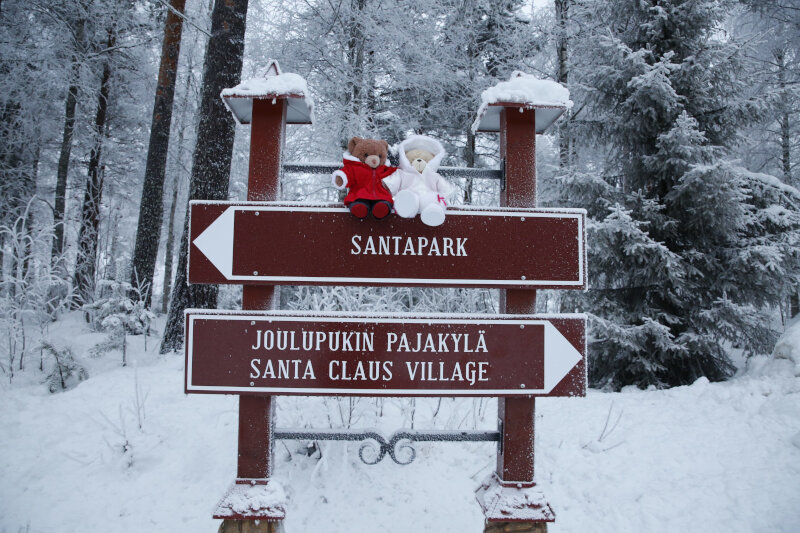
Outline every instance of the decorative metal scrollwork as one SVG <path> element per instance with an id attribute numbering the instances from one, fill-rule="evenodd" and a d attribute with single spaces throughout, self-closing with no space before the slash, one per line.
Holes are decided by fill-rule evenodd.
<path id="1" fill-rule="evenodd" d="M 415 460 L 417 453 L 414 447 L 415 442 L 435 441 L 446 442 L 497 442 L 501 440 L 499 431 L 467 430 L 462 431 L 440 430 L 421 431 L 409 430 L 399 430 L 393 433 L 389 439 L 374 430 L 313 430 L 280 428 L 275 431 L 274 435 L 275 439 L 309 440 L 365 441 L 359 448 L 358 454 L 361 461 L 370 466 L 378 463 L 388 454 L 397 465 L 408 465 Z"/>
<path id="2" fill-rule="evenodd" d="M 376 432 L 366 432 L 363 437 L 364 442 L 359 448 L 358 454 L 361 461 L 366 464 L 371 465 L 377 464 L 379 462 L 384 458 L 388 450 L 388 444 L 382 435 L 381 435 Z M 374 459 L 370 460 L 364 456 L 365 450 L 375 450 L 374 455 Z M 377 446 L 373 444 L 377 442 Z"/>

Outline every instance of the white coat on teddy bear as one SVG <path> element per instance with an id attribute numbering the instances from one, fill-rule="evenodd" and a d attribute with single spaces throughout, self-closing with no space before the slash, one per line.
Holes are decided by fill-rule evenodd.
<path id="1" fill-rule="evenodd" d="M 399 170 L 382 181 L 392 193 L 395 211 L 398 215 L 405 218 L 412 218 L 418 214 L 424 224 L 431 226 L 438 226 L 444 222 L 447 199 L 457 190 L 436 172 L 446 153 L 440 142 L 432 138 L 421 135 L 412 135 L 396 147 L 399 159 Z"/>

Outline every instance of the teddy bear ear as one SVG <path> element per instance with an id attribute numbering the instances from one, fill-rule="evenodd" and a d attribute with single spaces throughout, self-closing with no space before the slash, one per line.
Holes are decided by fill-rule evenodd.
<path id="1" fill-rule="evenodd" d="M 388 152 L 389 146 L 387 141 L 385 140 L 381 140 L 381 141 L 384 146 L 386 151 Z"/>
<path id="2" fill-rule="evenodd" d="M 353 153 L 356 146 L 362 139 L 358 137 L 355 137 L 351 138 L 348 144 L 348 152 Z"/>

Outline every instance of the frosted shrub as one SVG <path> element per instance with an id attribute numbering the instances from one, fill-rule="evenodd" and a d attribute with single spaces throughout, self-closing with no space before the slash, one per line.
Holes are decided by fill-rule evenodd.
<path id="1" fill-rule="evenodd" d="M 403 312 L 430 313 L 434 312 L 457 313 L 496 313 L 498 308 L 498 291 L 487 289 L 426 288 L 412 287 L 340 287 L 291 286 L 282 288 L 281 295 L 282 308 L 294 310 L 328 311 Z"/>
<path id="2" fill-rule="evenodd" d="M 94 346 L 90 351 L 93 356 L 97 357 L 113 349 L 122 349 L 122 366 L 127 366 L 127 335 L 145 335 L 145 352 L 147 348 L 147 338 L 152 332 L 152 323 L 156 315 L 146 308 L 144 297 L 146 290 L 141 287 L 134 287 L 128 283 L 105 280 L 100 282 L 98 287 L 105 296 L 83 306 L 84 310 L 87 314 L 87 320 L 95 330 L 109 333 L 108 339 Z"/>
<path id="3" fill-rule="evenodd" d="M 58 277 L 51 265 L 49 253 L 42 254 L 42 250 L 37 248 L 37 244 L 51 241 L 54 226 L 50 225 L 33 228 L 30 223 L 32 219 L 31 208 L 34 196 L 27 205 L 25 211 L 7 225 L 0 225 L 0 240 L 4 245 L 3 255 L 5 260 L 4 274 L 0 279 L 0 330 L 3 338 L 0 344 L 0 371 L 12 379 L 15 369 L 22 372 L 30 346 L 30 327 L 36 326 L 42 335 L 70 296 L 66 283 Z M 43 371 L 43 360 L 39 366 Z"/>
<path id="4" fill-rule="evenodd" d="M 89 348 L 89 355 L 94 358 L 97 358 L 113 350 L 119 350 L 123 351 L 123 358 L 126 358 L 126 335 L 123 327 L 119 327 L 115 328 L 107 328 L 108 334 L 106 339 Z"/>
<path id="5" fill-rule="evenodd" d="M 87 370 L 76 360 L 72 351 L 68 348 L 59 348 L 46 341 L 42 343 L 42 350 L 52 356 L 53 360 L 53 367 L 47 376 L 45 381 L 51 393 L 68 390 L 74 387 L 80 382 L 86 380 L 89 376 Z"/>
<path id="6" fill-rule="evenodd" d="M 139 297 L 140 292 L 128 283 L 104 280 L 98 283 L 98 287 L 104 296 L 81 308 L 87 313 L 87 320 L 96 331 L 114 331 L 122 329 L 128 334 L 137 335 L 143 334 L 147 335 L 151 334 L 152 323 L 156 315 L 146 308 L 143 299 Z"/>

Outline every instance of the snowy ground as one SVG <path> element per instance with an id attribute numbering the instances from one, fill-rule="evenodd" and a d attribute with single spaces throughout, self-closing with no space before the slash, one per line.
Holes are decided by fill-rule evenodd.
<path id="1" fill-rule="evenodd" d="M 539 484 L 558 516 L 550 532 L 699 532 L 800 532 L 800 368 L 789 359 L 751 361 L 750 369 L 727 383 L 711 384 L 702 379 L 691 386 L 662 391 L 629 391 L 613 394 L 591 391 L 586 399 L 539 399 L 536 467 Z M 186 532 L 217 531 L 210 514 L 235 474 L 237 400 L 228 396 L 183 395 L 183 357 L 156 355 L 157 343 L 151 338 L 146 353 L 138 336 L 130 348 L 137 365 L 121 369 L 119 352 L 88 360 L 91 378 L 67 393 L 49 394 L 35 371 L 29 371 L 13 383 L 0 385 L 0 532 Z M 402 468 L 387 458 L 375 467 L 362 464 L 357 457 L 358 444 L 328 443 L 310 458 L 298 453 L 299 443 L 287 442 L 276 447 L 276 474 L 291 495 L 286 532 L 482 532 L 482 516 L 472 492 L 490 471 L 495 452 L 493 444 L 420 443 L 416 462 Z M 352 413 L 353 427 L 379 427 L 385 434 L 411 423 L 409 400 L 385 400 L 381 418 L 375 400 L 335 401 L 284 397 L 279 401 L 279 425 L 338 425 Z M 435 420 L 436 399 L 418 399 L 414 413 L 415 427 L 493 428 L 496 409 L 493 400 L 445 399 Z M 60 345 L 70 344 L 80 354 L 104 337 L 87 331 L 76 314 L 55 325 L 49 334 Z M 783 346 L 786 353 L 800 354 L 800 325 Z"/>

